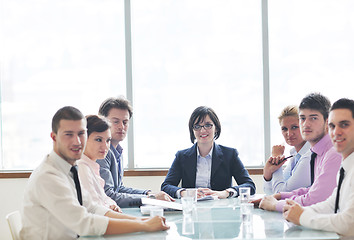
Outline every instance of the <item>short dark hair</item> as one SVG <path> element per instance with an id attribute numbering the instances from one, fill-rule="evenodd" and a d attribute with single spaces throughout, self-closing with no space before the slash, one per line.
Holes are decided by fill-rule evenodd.
<path id="1" fill-rule="evenodd" d="M 87 117 L 86 115 L 87 125 L 87 136 L 88 136 L 93 132 L 103 132 L 109 129 L 110 128 L 110 124 L 109 123 L 105 118 L 95 115 L 88 115 Z"/>
<path id="2" fill-rule="evenodd" d="M 133 114 L 133 110 L 130 102 L 129 101 L 129 100 L 122 96 L 118 96 L 120 97 L 114 98 L 112 97 L 105 100 L 101 105 L 99 109 L 99 114 L 105 117 L 107 117 L 109 113 L 109 111 L 113 108 L 121 109 L 124 110 L 128 110 L 129 114 L 129 118 L 131 118 Z"/>
<path id="3" fill-rule="evenodd" d="M 305 109 L 310 109 L 319 111 L 323 116 L 325 121 L 328 119 L 329 110 L 331 106 L 330 100 L 326 97 L 319 93 L 311 93 L 309 94 L 303 98 L 299 106 L 299 108 L 300 110 Z"/>
<path id="4" fill-rule="evenodd" d="M 330 110 L 331 111 L 337 109 L 347 109 L 351 111 L 352 112 L 352 116 L 354 119 L 354 101 L 350 99 L 346 98 L 342 98 L 333 103 L 333 104 Z"/>
<path id="5" fill-rule="evenodd" d="M 52 120 L 52 132 L 57 133 L 59 128 L 60 120 L 80 120 L 85 118 L 83 114 L 77 108 L 70 106 L 65 106 L 57 111 L 53 117 Z"/>
<path id="6" fill-rule="evenodd" d="M 205 117 L 208 115 L 213 122 L 215 126 L 216 130 L 215 129 L 215 134 L 214 138 L 215 140 L 219 138 L 221 131 L 221 125 L 219 119 L 214 111 L 214 110 L 209 107 L 204 106 L 200 106 L 194 110 L 189 120 L 189 125 L 190 139 L 193 144 L 195 140 L 195 136 L 193 131 L 193 127 L 195 124 L 199 124 L 200 122 L 204 121 Z"/>

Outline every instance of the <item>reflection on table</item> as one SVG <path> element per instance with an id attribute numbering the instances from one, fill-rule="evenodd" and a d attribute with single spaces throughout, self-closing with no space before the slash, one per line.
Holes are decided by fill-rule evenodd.
<path id="1" fill-rule="evenodd" d="M 240 211 L 240 207 L 238 199 L 221 199 L 223 200 L 206 201 L 197 203 L 197 207 L 194 211 L 192 216 L 188 218 L 184 217 L 181 211 L 165 211 L 164 215 L 170 228 L 168 231 L 151 233 L 136 233 L 111 236 L 93 237 L 88 239 L 139 239 L 144 240 L 148 239 L 159 240 L 186 239 L 339 239 L 340 237 L 335 233 L 315 230 L 293 225 L 284 220 L 281 213 L 265 211 L 260 209 L 253 209 L 253 219 L 249 225 L 242 222 Z M 125 208 L 122 212 L 136 216 L 142 216 L 139 208 Z"/>

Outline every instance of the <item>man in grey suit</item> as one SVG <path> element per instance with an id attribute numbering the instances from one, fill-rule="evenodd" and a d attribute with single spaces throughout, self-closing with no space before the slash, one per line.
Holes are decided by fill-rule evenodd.
<path id="1" fill-rule="evenodd" d="M 123 149 L 119 143 L 125 139 L 129 126 L 129 121 L 133 114 L 131 105 L 129 101 L 123 97 L 116 98 L 108 98 L 102 103 L 99 110 L 99 114 L 105 117 L 110 121 L 112 138 L 111 143 L 110 150 L 106 156 L 105 159 L 97 160 L 97 162 L 100 166 L 100 175 L 105 181 L 105 192 L 110 197 L 121 207 L 136 207 L 141 206 L 141 197 L 150 197 L 162 200 L 171 201 L 175 201 L 169 195 L 164 192 L 152 193 L 151 190 L 145 190 L 129 188 L 124 186 L 122 181 L 124 169 L 123 168 L 123 157 L 122 153 Z"/>

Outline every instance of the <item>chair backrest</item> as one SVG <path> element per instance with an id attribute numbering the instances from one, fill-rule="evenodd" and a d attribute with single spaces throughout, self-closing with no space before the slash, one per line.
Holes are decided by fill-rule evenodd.
<path id="1" fill-rule="evenodd" d="M 12 236 L 13 240 L 20 240 L 20 236 L 19 236 L 22 225 L 21 216 L 19 211 L 15 211 L 10 213 L 6 216 L 6 217 Z"/>

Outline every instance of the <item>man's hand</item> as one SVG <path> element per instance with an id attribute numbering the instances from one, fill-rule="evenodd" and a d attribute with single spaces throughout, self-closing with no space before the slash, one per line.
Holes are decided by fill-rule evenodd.
<path id="1" fill-rule="evenodd" d="M 288 200 L 290 199 L 286 200 L 286 205 L 284 205 L 283 211 L 283 215 L 286 220 L 293 223 L 297 225 L 300 225 L 300 217 L 304 210 L 299 204 L 292 200 Z"/>
<path id="2" fill-rule="evenodd" d="M 265 196 L 261 201 L 259 205 L 259 208 L 270 211 L 275 211 L 276 209 L 276 205 L 278 201 L 277 200 L 274 196 Z"/>
<path id="3" fill-rule="evenodd" d="M 262 200 L 262 198 L 258 198 L 260 199 L 256 199 L 249 202 L 254 204 L 254 207 L 258 208 L 260 203 Z"/>
<path id="4" fill-rule="evenodd" d="M 153 195 L 156 199 L 160 200 L 169 201 L 173 201 L 171 202 L 175 201 L 171 196 L 166 193 L 162 191 L 161 191 L 157 193 L 154 193 L 148 192 L 148 194 L 146 195 L 150 196 L 148 195 Z"/>

